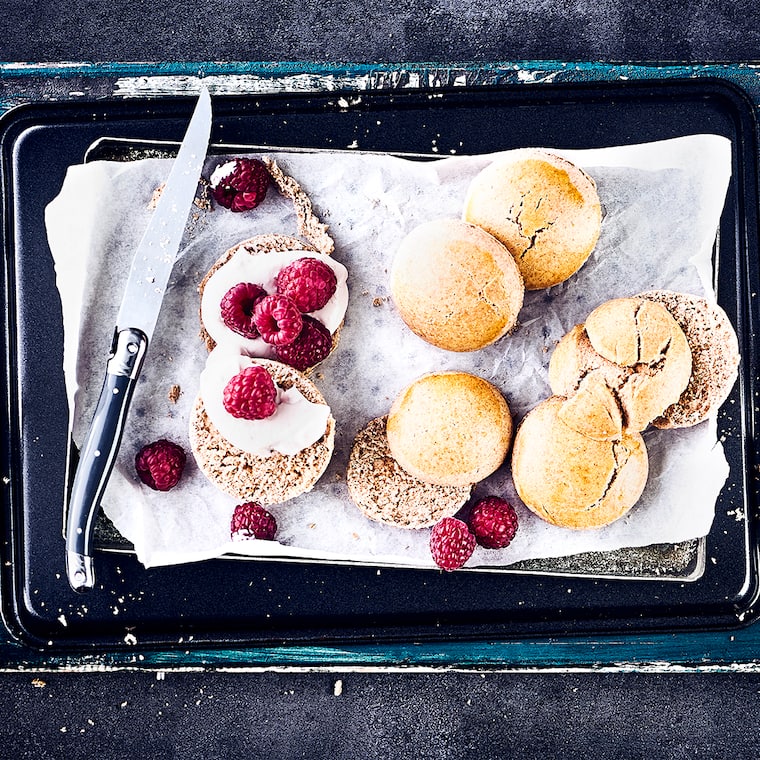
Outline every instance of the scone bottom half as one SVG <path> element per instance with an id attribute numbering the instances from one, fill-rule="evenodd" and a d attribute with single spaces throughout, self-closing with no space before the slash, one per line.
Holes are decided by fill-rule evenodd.
<path id="1" fill-rule="evenodd" d="M 210 481 L 223 492 L 242 501 L 256 501 L 267 505 L 283 503 L 311 490 L 323 475 L 333 455 L 336 423 L 332 414 L 328 414 L 324 434 L 313 443 L 295 454 L 284 454 L 274 451 L 266 455 L 258 455 L 244 450 L 234 445 L 221 434 L 209 417 L 203 399 L 198 395 L 191 414 L 189 435 L 192 451 L 199 468 Z M 281 363 L 256 359 L 257 364 L 266 366 L 276 384 L 284 389 L 295 386 L 306 399 L 315 404 L 327 404 L 315 385 L 301 373 Z"/>
<path id="2" fill-rule="evenodd" d="M 207 272 L 198 287 L 200 299 L 200 336 L 209 352 L 217 346 L 216 338 L 224 339 L 226 346 L 249 355 L 278 360 L 308 374 L 337 348 L 348 298 L 346 282 L 347 273 L 343 265 L 315 249 L 312 245 L 296 237 L 278 234 L 263 234 L 241 242 L 226 251 Z M 264 271 L 275 270 L 299 259 L 309 259 L 313 257 L 319 266 L 328 265 L 336 271 L 336 292 L 326 306 L 332 311 L 326 324 L 323 311 L 303 312 L 304 328 L 291 345 L 279 346 L 271 345 L 259 335 L 248 336 L 221 323 L 220 305 L 223 299 L 229 297 L 229 288 L 249 282 L 251 287 L 270 296 L 278 293 L 277 286 L 269 283 L 267 278 L 247 271 L 252 266 L 259 270 L 262 262 L 267 262 Z M 238 308 L 249 317 L 258 301 L 238 304 Z M 251 264 L 243 266 L 250 259 Z"/>
<path id="3" fill-rule="evenodd" d="M 387 416 L 371 420 L 356 436 L 350 455 L 347 471 L 347 487 L 352 500 L 365 516 L 374 521 L 399 528 L 416 529 L 430 527 L 443 518 L 455 515 L 470 497 L 471 485 L 443 486 L 429 483 L 414 476 L 405 471 L 390 452 L 386 432 Z"/>

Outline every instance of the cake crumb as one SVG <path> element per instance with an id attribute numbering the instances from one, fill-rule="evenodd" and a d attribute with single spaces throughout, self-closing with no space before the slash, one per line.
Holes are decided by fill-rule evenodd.
<path id="1" fill-rule="evenodd" d="M 181 387 L 177 384 L 173 384 L 170 388 L 168 393 L 168 397 L 169 401 L 176 404 L 178 400 L 181 395 Z"/>
<path id="2" fill-rule="evenodd" d="M 155 189 L 147 206 L 148 210 L 155 210 L 159 200 L 165 188 L 165 183 L 163 183 Z"/>

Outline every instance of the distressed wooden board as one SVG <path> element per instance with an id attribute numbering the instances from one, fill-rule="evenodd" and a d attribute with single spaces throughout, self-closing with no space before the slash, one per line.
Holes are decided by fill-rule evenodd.
<path id="1" fill-rule="evenodd" d="M 493 669 L 497 670 L 682 672 L 690 670 L 713 671 L 760 671 L 760 629 L 757 625 L 734 631 L 600 637 L 578 637 L 480 642 L 449 642 L 364 645 L 345 647 L 298 646 L 204 651 L 190 647 L 183 650 L 181 641 L 173 651 L 145 650 L 127 636 L 120 651 L 53 655 L 43 651 L 37 652 L 12 641 L 7 634 L 0 640 L 0 670 L 105 670 L 125 668 L 251 670 L 278 668 L 302 670 L 414 669 Z M 298 64 L 229 63 L 131 64 L 0 64 L 0 111 L 29 102 L 177 96 L 196 91 L 202 78 L 213 94 L 248 94 L 282 92 L 356 91 L 512 84 L 665 79 L 712 78 L 731 83 L 745 92 L 756 106 L 760 103 L 760 64 L 666 65 L 623 65 L 596 63 L 521 62 L 473 66 L 462 65 L 330 66 Z M 2 472 L 5 488 L 9 477 Z"/>

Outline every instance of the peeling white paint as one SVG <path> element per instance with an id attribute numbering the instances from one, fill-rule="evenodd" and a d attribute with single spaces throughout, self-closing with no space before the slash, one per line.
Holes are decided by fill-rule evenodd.
<path id="1" fill-rule="evenodd" d="M 183 94 L 199 92 L 203 84 L 212 95 L 246 95 L 270 93 L 280 93 L 329 92 L 347 89 L 366 90 L 372 86 L 373 77 L 369 74 L 323 74 L 301 73 L 284 76 L 269 76 L 250 74 L 196 76 L 180 75 L 166 75 L 127 77 L 117 79 L 114 86 L 114 96 L 137 97 Z"/>

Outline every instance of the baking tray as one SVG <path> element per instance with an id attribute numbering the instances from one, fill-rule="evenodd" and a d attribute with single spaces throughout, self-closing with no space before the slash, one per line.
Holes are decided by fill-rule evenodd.
<path id="1" fill-rule="evenodd" d="M 701 546 L 687 549 L 702 564 L 679 580 L 631 570 L 636 560 L 624 557 L 616 569 L 605 556 L 581 559 L 595 571 L 576 573 L 577 559 L 531 572 L 446 574 L 436 571 L 295 562 L 217 560 L 146 571 L 129 552 L 98 552 L 98 591 L 84 598 L 69 591 L 64 571 L 61 511 L 68 441 L 63 375 L 60 307 L 43 222 L 43 209 L 59 190 L 67 165 L 83 161 L 89 147 L 103 138 L 172 142 L 180 137 L 195 101 L 181 98 L 31 105 L 10 111 L 0 122 L 5 283 L 3 312 L 7 376 L 3 391 L 3 453 L 10 474 L 4 491 L 1 596 L 6 627 L 23 642 L 36 647 L 77 651 L 143 647 L 193 647 L 492 639 L 653 631 L 732 629 L 755 620 L 753 607 L 759 584 L 753 479 L 757 363 L 753 339 L 757 317 L 757 150 L 754 111 L 741 92 L 723 81 L 689 81 L 588 83 L 423 91 L 216 97 L 212 143 L 330 149 L 346 148 L 431 155 L 490 152 L 528 145 L 583 148 L 641 142 L 703 132 L 725 135 L 733 144 L 733 173 L 716 247 L 716 288 L 721 303 L 738 329 L 743 359 L 739 381 L 719 417 L 719 429 L 732 470 L 718 504 L 713 529 Z M 673 547 L 656 548 L 663 558 Z"/>

